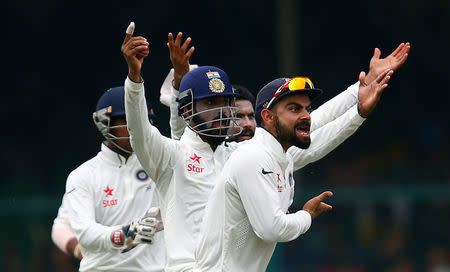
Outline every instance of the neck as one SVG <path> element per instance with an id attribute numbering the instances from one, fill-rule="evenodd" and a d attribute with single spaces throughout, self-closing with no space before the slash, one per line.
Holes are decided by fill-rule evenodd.
<path id="1" fill-rule="evenodd" d="M 105 143 L 110 149 L 119 154 L 127 159 L 129 158 L 131 154 L 124 151 L 120 149 L 115 145 L 111 142 L 110 141 L 106 141 L 106 143 Z"/>
<path id="2" fill-rule="evenodd" d="M 216 148 L 225 140 L 222 138 L 212 137 L 198 134 L 201 139 L 210 146 L 213 152 L 217 149 Z"/>
<path id="3" fill-rule="evenodd" d="M 292 144 L 287 142 L 281 141 L 280 140 L 278 136 L 275 128 L 271 127 L 270 128 L 266 127 L 261 127 L 264 129 L 272 135 L 281 145 L 284 151 L 287 152 L 287 151 L 292 145 Z"/>

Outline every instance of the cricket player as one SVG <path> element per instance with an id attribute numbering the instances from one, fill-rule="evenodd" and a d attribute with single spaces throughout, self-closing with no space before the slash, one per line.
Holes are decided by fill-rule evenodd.
<path id="1" fill-rule="evenodd" d="M 233 88 L 237 95 L 236 98 L 236 105 L 238 108 L 237 116 L 239 119 L 237 125 L 242 127 L 242 132 L 236 136 L 230 137 L 225 141 L 231 141 L 240 142 L 251 139 L 254 135 L 256 127 L 256 122 L 254 108 L 255 102 L 255 98 L 249 90 L 243 86 L 239 85 L 232 85 Z"/>
<path id="2" fill-rule="evenodd" d="M 70 173 L 66 186 L 66 192 L 53 227 L 52 234 L 55 242 L 65 249 L 64 242 L 78 240 L 80 245 L 82 258 L 80 265 L 80 271 L 162 271 L 165 263 L 165 252 L 163 236 L 161 232 L 162 226 L 159 210 L 158 196 L 155 192 L 155 184 L 140 164 L 130 145 L 128 132 L 126 126 L 124 99 L 124 87 L 114 87 L 104 93 L 98 101 L 93 117 L 94 122 L 106 140 L 101 146 L 101 151 L 93 158 L 89 160 Z M 146 121 L 152 120 L 153 116 L 150 110 Z M 66 230 L 64 235 L 58 236 L 64 226 Z"/>
<path id="3" fill-rule="evenodd" d="M 224 165 L 233 150 L 237 147 L 238 143 L 224 143 L 224 139 L 230 135 L 229 128 L 234 128 L 232 122 L 236 121 L 234 99 L 236 95 L 233 91 L 227 74 L 221 69 L 211 66 L 202 66 L 191 71 L 186 67 L 184 76 L 175 72 L 173 87 L 179 90 L 178 100 L 178 112 L 188 125 L 179 141 L 164 137 L 146 118 L 147 112 L 144 87 L 141 71 L 144 59 L 139 57 L 148 47 L 148 41 L 143 37 L 133 37 L 131 32 L 127 32 L 121 49 L 128 66 L 128 75 L 125 81 L 125 104 L 128 128 L 131 136 L 131 144 L 141 164 L 155 182 L 161 196 L 160 201 L 164 227 L 167 261 L 165 271 L 191 271 L 195 264 L 195 248 L 199 240 L 199 233 L 206 203 Z M 356 131 L 365 119 L 358 114 L 357 97 L 369 92 L 368 88 L 360 87 L 359 81 L 351 90 L 329 102 L 324 110 L 318 110 L 316 130 L 316 143 L 309 149 L 290 149 L 294 164 L 294 170 L 323 157 Z M 189 59 L 193 51 L 192 47 L 188 50 L 189 38 L 182 45 L 180 32 L 175 40 L 169 33 L 168 48 L 180 52 L 179 56 Z"/>
<path id="4" fill-rule="evenodd" d="M 308 201 L 299 212 L 286 214 L 293 201 L 295 183 L 293 178 L 294 162 L 288 150 L 292 147 L 307 150 L 323 144 L 316 130 L 310 134 L 311 118 L 310 114 L 311 102 L 321 91 L 315 88 L 310 79 L 302 77 L 276 79 L 262 88 L 257 97 L 257 112 L 261 118 L 261 126 L 256 129 L 255 137 L 238 147 L 226 162 L 221 176 L 212 192 L 207 205 L 201 233 L 201 240 L 196 252 L 197 265 L 195 271 L 241 271 L 256 272 L 265 271 L 275 248 L 277 242 L 286 242 L 295 239 L 310 228 L 312 220 L 324 211 L 331 210 L 331 206 L 321 201 L 333 195 L 329 190 Z M 365 118 L 373 110 L 387 84 L 393 71 L 387 70 L 369 86 L 374 96 L 360 98 L 361 106 L 359 110 Z M 339 121 L 345 114 L 335 121 Z M 354 118 L 363 118 L 355 115 Z"/>

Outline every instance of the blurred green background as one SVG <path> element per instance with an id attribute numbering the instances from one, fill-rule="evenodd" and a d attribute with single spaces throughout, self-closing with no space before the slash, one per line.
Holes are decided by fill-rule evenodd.
<path id="1" fill-rule="evenodd" d="M 5 118 L 2 148 L 0 207 L 2 237 L 0 263 L 3 271 L 76 271 L 78 263 L 57 250 L 50 240 L 51 226 L 64 192 L 66 176 L 76 167 L 97 154 L 102 139 L 90 118 L 97 100 L 109 87 L 122 85 L 128 71 L 120 50 L 126 27 L 133 20 L 136 24 L 136 33 L 150 39 L 150 55 L 145 62 L 143 76 L 146 81 L 147 96 L 152 102 L 158 117 L 157 125 L 163 134 L 169 135 L 168 109 L 159 104 L 159 88 L 171 66 L 166 45 L 167 33 L 181 31 L 192 38 L 196 50 L 191 62 L 202 65 L 215 65 L 227 71 L 233 83 L 244 85 L 255 93 L 268 82 L 277 77 L 299 75 L 308 76 L 324 93 L 315 106 L 329 99 L 357 80 L 359 71 L 366 71 L 374 47 L 381 48 L 383 58 L 395 49 L 400 42 L 409 41 L 412 47 L 408 61 L 393 77 L 377 108 L 355 135 L 326 157 L 296 173 L 296 194 L 292 210 L 299 210 L 307 198 L 328 188 L 336 194 L 330 201 L 333 211 L 318 218 L 308 232 L 295 241 L 278 245 L 268 271 L 364 272 L 369 271 L 450 271 L 449 219 L 450 195 L 449 116 L 450 4 L 448 0 L 418 1 L 383 0 L 374 2 L 351 0 L 296 1 L 292 0 L 268 1 L 93 1 L 54 1 L 6 0 L 3 18 L 7 27 L 2 39 L 3 51 L 2 114 Z"/>

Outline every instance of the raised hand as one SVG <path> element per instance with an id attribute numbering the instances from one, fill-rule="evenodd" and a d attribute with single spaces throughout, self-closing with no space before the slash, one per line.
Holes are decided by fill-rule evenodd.
<path id="1" fill-rule="evenodd" d="M 121 50 L 125 58 L 128 65 L 128 76 L 132 81 L 137 82 L 142 82 L 141 71 L 143 62 L 145 57 L 147 57 L 149 53 L 149 44 L 146 38 L 140 36 L 136 37 L 132 37 L 134 32 L 135 26 L 134 22 L 131 22 L 127 29 L 125 38 L 121 47 Z"/>
<path id="2" fill-rule="evenodd" d="M 178 90 L 182 79 L 184 75 L 190 71 L 189 60 L 193 53 L 196 48 L 192 46 L 187 52 L 187 49 L 192 39 L 188 37 L 181 46 L 182 37 L 183 33 L 179 32 L 175 40 L 173 38 L 173 34 L 171 33 L 168 34 L 168 39 L 167 46 L 169 50 L 170 54 L 170 58 L 174 69 L 174 88 Z"/>
<path id="3" fill-rule="evenodd" d="M 374 49 L 374 53 L 370 61 L 369 67 L 369 71 L 363 83 L 367 84 L 367 85 L 374 81 L 377 77 L 387 69 L 395 71 L 403 65 L 407 59 L 409 54 L 410 48 L 410 43 L 408 42 L 406 43 L 402 43 L 388 56 L 386 58 L 380 59 L 381 53 L 380 49 L 376 48 Z"/>
<path id="4" fill-rule="evenodd" d="M 326 191 L 315 197 L 311 199 L 304 204 L 303 209 L 304 210 L 310 213 L 312 219 L 316 218 L 317 216 L 326 211 L 332 210 L 332 206 L 325 203 L 323 201 L 327 198 L 332 197 L 333 193 L 329 191 Z"/>
<path id="5" fill-rule="evenodd" d="M 366 77 L 365 72 L 361 72 L 359 76 L 360 88 L 358 94 L 358 111 L 361 117 L 367 118 L 370 114 L 377 104 L 383 92 L 387 87 L 392 74 L 393 74 L 393 70 L 387 69 L 381 73 L 375 80 L 368 85 L 364 84 Z"/>

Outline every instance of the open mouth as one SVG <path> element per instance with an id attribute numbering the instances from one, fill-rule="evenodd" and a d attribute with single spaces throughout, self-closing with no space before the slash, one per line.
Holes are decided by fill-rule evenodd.
<path id="1" fill-rule="evenodd" d="M 301 125 L 297 127 L 296 128 L 296 133 L 301 136 L 305 137 L 309 137 L 310 135 L 310 127 L 306 125 Z"/>

